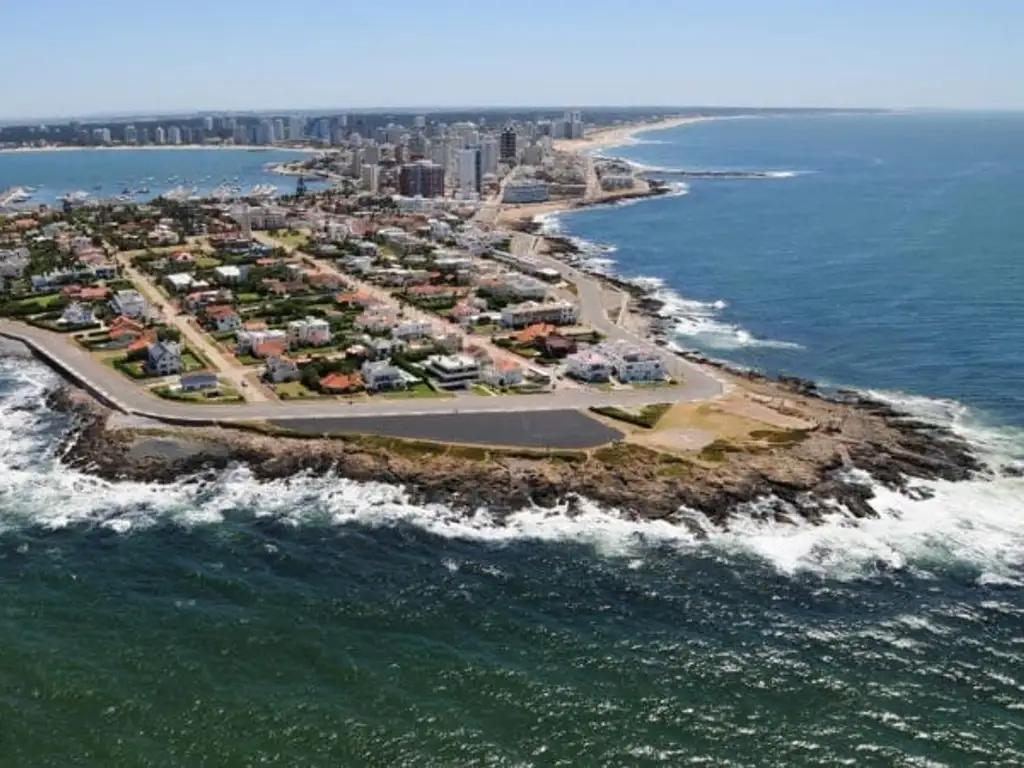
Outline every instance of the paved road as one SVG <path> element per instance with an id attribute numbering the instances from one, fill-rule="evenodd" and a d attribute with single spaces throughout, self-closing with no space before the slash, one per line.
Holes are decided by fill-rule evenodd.
<path id="1" fill-rule="evenodd" d="M 495 361 L 506 361 L 523 368 L 529 368 L 529 364 L 516 354 L 495 344 L 490 338 L 474 334 L 459 325 L 437 315 L 413 306 L 400 304 L 390 290 L 361 280 L 348 273 L 339 270 L 337 266 L 326 260 L 319 259 L 266 233 L 256 232 L 252 236 L 267 245 L 281 247 L 293 254 L 311 262 L 320 271 L 334 275 L 351 285 L 357 290 L 373 297 L 403 316 L 406 320 L 428 323 L 438 337 L 454 333 L 460 336 L 468 344 L 483 350 Z M 563 380 L 556 383 L 557 387 L 579 388 L 574 382 Z"/>
<path id="2" fill-rule="evenodd" d="M 614 322 L 608 317 L 604 307 L 603 286 L 601 281 L 553 257 L 537 252 L 536 245 L 538 240 L 535 236 L 522 233 L 514 233 L 511 246 L 514 254 L 523 255 L 527 254 L 559 272 L 562 277 L 576 285 L 582 324 L 587 324 L 595 328 L 612 341 L 623 340 L 656 353 L 661 357 L 670 375 L 685 382 L 685 388 L 693 388 L 697 391 L 713 393 L 707 396 L 715 396 L 725 391 L 725 384 L 709 372 L 661 347 L 640 335 L 618 324 L 621 320 L 621 314 Z"/>
<path id="3" fill-rule="evenodd" d="M 130 278 L 151 305 L 162 305 L 162 312 L 166 321 L 179 330 L 187 344 L 197 351 L 216 367 L 224 378 L 228 379 L 239 393 L 248 400 L 256 402 L 266 401 L 268 398 L 261 392 L 259 387 L 245 387 L 242 382 L 247 380 L 251 371 L 227 356 L 196 326 L 191 316 L 177 314 L 173 305 L 157 288 L 151 278 L 137 269 L 131 261 L 131 254 L 136 252 L 123 252 L 116 255 L 126 276 Z"/>
<path id="4" fill-rule="evenodd" d="M 401 438 L 464 444 L 567 449 L 584 449 L 606 444 L 622 437 L 623 433 L 574 410 L 542 412 L 461 413 L 457 416 L 438 414 L 376 418 L 372 417 L 303 419 L 277 419 L 271 423 L 284 428 L 314 434 L 360 434 L 371 433 Z"/>
<path id="5" fill-rule="evenodd" d="M 679 387 L 608 392 L 569 390 L 549 394 L 441 399 L 396 399 L 378 398 L 365 402 L 349 404 L 343 401 L 273 401 L 218 405 L 183 403 L 158 399 L 101 362 L 65 336 L 0 318 L 0 335 L 22 341 L 111 404 L 125 412 L 162 420 L 192 422 L 273 420 L 287 418 L 329 418 L 402 416 L 424 414 L 528 412 L 579 410 L 594 406 L 618 406 L 631 407 L 668 402 L 690 402 L 711 399 L 721 394 L 722 388 L 718 381 L 706 375 L 688 377 Z"/>

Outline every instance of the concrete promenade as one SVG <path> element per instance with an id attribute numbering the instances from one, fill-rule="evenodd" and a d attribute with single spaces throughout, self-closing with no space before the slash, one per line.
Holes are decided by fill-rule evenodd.
<path id="1" fill-rule="evenodd" d="M 494 396 L 471 396 L 446 399 L 404 399 L 378 398 L 368 402 L 350 403 L 343 401 L 269 401 L 219 405 L 193 404 L 159 399 L 98 360 L 67 337 L 10 320 L 0 319 L 0 335 L 22 342 L 78 383 L 111 406 L 124 412 L 169 422 L 194 423 L 262 421 L 288 419 L 325 419 L 406 416 L 428 414 L 498 413 L 581 410 L 597 406 L 633 407 L 668 402 L 691 402 L 715 398 L 723 392 L 723 384 L 695 367 L 689 365 L 701 375 L 687 376 L 679 386 L 605 392 L 591 389 L 571 390 L 549 394 Z"/>

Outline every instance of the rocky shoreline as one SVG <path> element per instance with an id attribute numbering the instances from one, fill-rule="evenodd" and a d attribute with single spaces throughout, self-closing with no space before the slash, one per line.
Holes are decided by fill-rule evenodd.
<path id="1" fill-rule="evenodd" d="M 170 483 L 190 478 L 200 482 L 232 466 L 247 465 L 257 479 L 286 478 L 305 473 L 404 486 L 414 503 L 439 503 L 470 516 L 483 507 L 497 520 L 533 504 L 546 509 L 567 504 L 571 515 L 583 498 L 636 519 L 665 520 L 704 530 L 695 510 L 716 526 L 727 527 L 736 516 L 788 522 L 818 522 L 841 505 L 858 518 L 878 516 L 869 503 L 873 495 L 869 480 L 917 499 L 930 493 L 914 480 L 964 481 L 987 471 L 966 443 L 946 429 L 910 419 L 887 405 L 850 393 L 826 398 L 812 383 L 793 378 L 775 382 L 755 373 L 722 368 L 762 396 L 785 394 L 787 403 L 815 416 L 821 428 L 776 442 L 738 446 L 721 445 L 690 456 L 662 452 L 626 441 L 590 451 L 518 451 L 425 443 L 370 436 L 313 438 L 275 432 L 256 425 L 250 428 L 186 428 L 152 423 L 141 425 L 110 411 L 75 389 L 63 385 L 48 399 L 52 408 L 75 413 L 74 427 L 59 452 L 66 464 L 107 479 Z"/>

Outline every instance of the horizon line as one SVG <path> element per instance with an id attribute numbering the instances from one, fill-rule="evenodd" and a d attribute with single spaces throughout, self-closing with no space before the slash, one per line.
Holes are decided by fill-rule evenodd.
<path id="1" fill-rule="evenodd" d="M 744 105 L 635 105 L 591 104 L 497 105 L 454 105 L 370 107 L 302 107 L 215 109 L 177 109 L 164 112 L 142 112 L 118 111 L 40 116 L 0 117 L 0 127 L 65 122 L 93 122 L 111 120 L 146 120 L 219 116 L 248 116 L 267 115 L 278 116 L 312 114 L 420 114 L 427 115 L 444 112 L 551 111 L 571 109 L 583 111 L 648 111 L 747 110 L 765 112 L 853 112 L 908 113 L 930 112 L 1011 113 L 1024 112 L 1024 107 L 939 107 L 919 106 L 897 107 L 863 106 L 766 106 Z"/>

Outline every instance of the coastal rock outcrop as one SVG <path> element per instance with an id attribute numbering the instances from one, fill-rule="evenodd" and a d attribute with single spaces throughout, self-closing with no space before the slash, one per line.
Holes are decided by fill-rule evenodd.
<path id="1" fill-rule="evenodd" d="M 61 455 L 68 464 L 106 478 L 169 483 L 244 464 L 260 479 L 286 478 L 301 473 L 332 474 L 350 479 L 402 485 L 417 502 L 442 503 L 470 514 L 483 507 L 497 518 L 530 505 L 548 507 L 585 498 L 637 518 L 662 519 L 694 526 L 691 510 L 699 512 L 715 525 L 727 527 L 737 515 L 788 522 L 802 518 L 816 523 L 840 505 L 856 517 L 874 517 L 872 482 L 920 499 L 929 493 L 914 480 L 965 480 L 985 470 L 966 444 L 947 430 L 907 418 L 886 404 L 851 396 L 834 400 L 823 397 L 812 383 L 792 378 L 775 384 L 751 374 L 767 394 L 786 393 L 804 408 L 817 408 L 818 423 L 831 423 L 835 428 L 795 433 L 783 442 L 741 446 L 716 443 L 692 455 L 675 455 L 624 441 L 590 451 L 519 451 L 415 442 L 372 436 L 321 438 L 279 433 L 260 426 L 242 429 L 137 426 L 124 417 L 67 392 L 52 395 L 51 403 L 77 412 L 76 427 Z"/>

